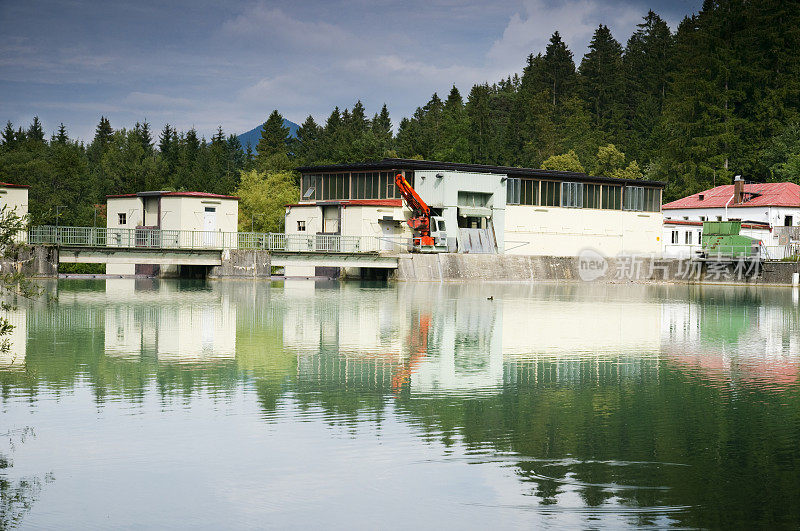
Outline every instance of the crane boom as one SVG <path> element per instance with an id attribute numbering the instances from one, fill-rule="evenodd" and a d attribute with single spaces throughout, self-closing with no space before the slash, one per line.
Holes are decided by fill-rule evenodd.
<path id="1" fill-rule="evenodd" d="M 422 246 L 434 246 L 434 241 L 431 235 L 431 209 L 410 185 L 401 173 L 398 173 L 395 178 L 395 182 L 398 189 L 410 210 L 412 211 L 412 215 L 407 222 L 411 228 L 419 232 L 419 244 Z"/>

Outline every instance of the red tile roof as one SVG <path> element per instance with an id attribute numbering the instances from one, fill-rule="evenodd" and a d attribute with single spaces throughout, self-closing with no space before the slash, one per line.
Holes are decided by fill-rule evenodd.
<path id="1" fill-rule="evenodd" d="M 28 185 L 13 184 L 11 183 L 0 182 L 0 187 L 22 188 L 30 188 L 30 186 Z"/>
<path id="2" fill-rule="evenodd" d="M 738 205 L 734 205 L 731 199 L 734 192 L 734 185 L 723 185 L 667 203 L 662 206 L 662 210 L 693 208 L 716 208 L 725 207 L 727 203 L 729 208 L 774 206 L 791 207 L 800 207 L 800 185 L 783 181 L 782 183 L 753 183 L 744 185 L 745 201 Z M 703 196 L 702 201 L 699 196 Z"/>

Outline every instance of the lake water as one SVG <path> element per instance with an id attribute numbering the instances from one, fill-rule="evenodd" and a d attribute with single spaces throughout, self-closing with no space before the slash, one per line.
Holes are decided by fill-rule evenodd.
<path id="1" fill-rule="evenodd" d="M 56 300 L 22 301 L 14 314 L 13 353 L 0 356 L 0 524 L 25 528 L 240 528 L 447 528 L 683 526 L 698 527 L 800 525 L 800 314 L 797 291 L 786 288 L 709 287 L 633 285 L 391 284 L 316 282 L 188 282 L 124 279 L 101 281 L 62 281 L 45 285 Z"/>

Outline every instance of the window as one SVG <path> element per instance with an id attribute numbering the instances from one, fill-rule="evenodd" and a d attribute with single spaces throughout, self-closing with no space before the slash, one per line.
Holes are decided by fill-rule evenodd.
<path id="1" fill-rule="evenodd" d="M 528 205 L 539 205 L 539 181 L 526 179 L 522 181 L 521 200 L 521 204 Z"/>
<path id="2" fill-rule="evenodd" d="M 644 201 L 643 210 L 649 212 L 659 212 L 661 209 L 661 190 L 653 188 L 644 188 Z"/>
<path id="3" fill-rule="evenodd" d="M 126 213 L 119 213 L 118 216 L 118 221 L 119 225 L 126 225 Z"/>
<path id="4" fill-rule="evenodd" d="M 580 208 L 583 206 L 583 186 L 581 183 L 569 182 L 561 183 L 561 207 Z"/>
<path id="5" fill-rule="evenodd" d="M 718 221 L 722 221 L 722 216 L 716 216 L 716 220 Z"/>
<path id="6" fill-rule="evenodd" d="M 687 230 L 685 234 L 685 244 L 690 245 L 692 244 L 692 232 L 688 230 Z"/>
<path id="7" fill-rule="evenodd" d="M 298 220 L 297 223 L 297 231 L 302 232 L 304 232 L 306 229 L 306 225 L 304 220 Z"/>
<path id="8" fill-rule="evenodd" d="M 786 215 L 784 221 L 784 226 L 791 227 L 793 224 L 793 216 L 789 215 Z"/>
<path id="9" fill-rule="evenodd" d="M 518 178 L 509 178 L 506 180 L 507 194 L 507 204 L 520 204 L 521 194 L 521 180 Z"/>
<path id="10" fill-rule="evenodd" d="M 597 209 L 601 208 L 600 194 L 601 192 L 601 185 L 593 184 L 584 184 L 583 205 L 584 208 L 590 208 Z"/>
<path id="11" fill-rule="evenodd" d="M 541 206 L 560 206 L 561 204 L 560 199 L 561 183 L 550 181 L 541 181 Z"/>
<path id="12" fill-rule="evenodd" d="M 602 208 L 612 210 L 622 210 L 622 186 L 604 185 L 602 187 Z"/>
<path id="13" fill-rule="evenodd" d="M 445 221 L 443 220 L 438 220 L 438 231 L 441 232 L 445 232 L 446 230 Z"/>
<path id="14" fill-rule="evenodd" d="M 671 243 L 674 244 L 678 244 L 679 242 L 679 233 L 677 230 L 673 230 L 671 234 Z"/>
<path id="15" fill-rule="evenodd" d="M 700 219 L 702 221 L 706 221 L 706 216 L 701 216 Z"/>
<path id="16" fill-rule="evenodd" d="M 626 186 L 623 197 L 624 201 L 624 209 L 632 211 L 640 211 L 644 210 L 644 193 L 645 189 L 642 187 L 634 186 Z"/>

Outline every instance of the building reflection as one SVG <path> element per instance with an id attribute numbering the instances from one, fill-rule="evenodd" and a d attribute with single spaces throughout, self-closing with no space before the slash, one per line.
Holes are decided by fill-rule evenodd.
<path id="1" fill-rule="evenodd" d="M 210 297 L 207 291 L 191 291 L 176 293 L 174 284 L 160 283 L 152 289 L 136 291 L 135 279 L 107 279 L 106 292 L 108 303 L 119 297 L 124 303 L 107 305 L 104 316 L 105 342 L 106 355 L 123 357 L 136 356 L 153 356 L 164 362 L 191 362 L 222 359 L 234 359 L 236 354 L 236 307 L 224 291 L 212 292 L 215 296 Z"/>
<path id="2" fill-rule="evenodd" d="M 735 290 L 721 287 L 705 287 L 691 299 L 671 302 L 662 304 L 662 349 L 666 361 L 672 366 L 687 373 L 698 374 L 712 380 L 756 385 L 766 389 L 796 384 L 800 373 L 800 315 L 797 310 L 796 291 Z"/>
<path id="3" fill-rule="evenodd" d="M 24 368 L 27 350 L 27 308 L 21 307 L 3 313 L 5 317 L 13 328 L 10 333 L 6 336 L 7 342 L 7 349 L 0 350 L 0 370 L 17 369 Z"/>
<path id="4" fill-rule="evenodd" d="M 608 298 L 604 287 L 585 287 L 579 291 L 563 286 L 472 285 L 407 283 L 397 285 L 390 298 L 383 291 L 370 298 L 368 287 L 345 285 L 330 289 L 310 281 L 286 282 L 283 295 L 293 303 L 286 306 L 283 327 L 284 346 L 298 353 L 298 377 L 309 381 L 326 380 L 397 392 L 399 382 L 412 395 L 459 393 L 480 390 L 497 392 L 507 381 L 516 382 L 531 375 L 536 378 L 543 363 L 567 380 L 584 371 L 588 359 L 595 365 L 594 372 L 603 371 L 633 371 L 638 362 L 655 368 L 661 342 L 661 305 L 641 286 L 632 298 Z"/>

